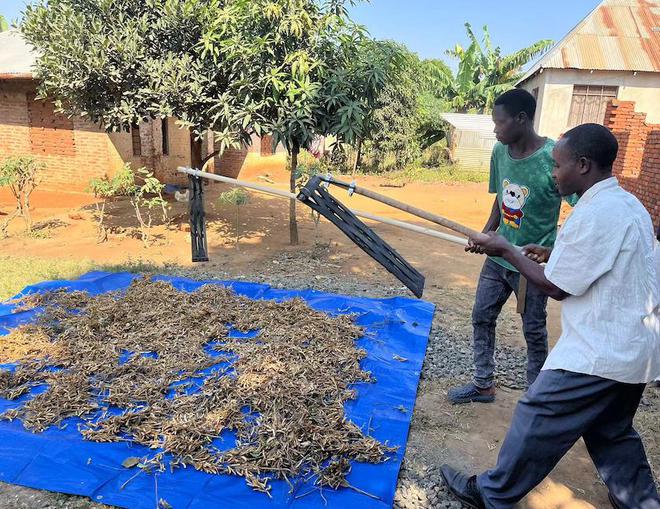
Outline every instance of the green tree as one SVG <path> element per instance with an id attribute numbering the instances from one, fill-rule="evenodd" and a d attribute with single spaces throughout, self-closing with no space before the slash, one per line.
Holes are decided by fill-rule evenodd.
<path id="1" fill-rule="evenodd" d="M 335 134 L 341 142 L 352 143 L 361 135 L 364 99 L 381 80 L 380 73 L 374 72 L 367 78 L 367 87 L 359 87 L 354 79 L 346 83 L 344 77 L 355 78 L 357 72 L 351 72 L 356 45 L 365 38 L 364 32 L 350 21 L 344 5 L 347 0 L 151 0 L 142 3 L 131 0 L 37 0 L 27 8 L 22 30 L 26 38 L 38 51 L 37 72 L 40 78 L 40 95 L 53 97 L 57 109 L 70 115 L 82 115 L 110 130 L 128 130 L 131 126 L 153 118 L 173 116 L 191 132 L 192 166 L 200 168 L 204 159 L 201 140 L 209 130 L 214 132 L 216 143 L 220 150 L 250 142 L 250 135 L 271 133 L 289 149 L 294 165 L 300 149 L 308 146 L 314 134 Z M 291 203 L 291 240 L 296 243 L 295 204 Z"/>
<path id="2" fill-rule="evenodd" d="M 419 137 L 421 122 L 421 97 L 418 82 L 418 75 L 420 63 L 418 57 L 403 46 L 396 45 L 391 51 L 396 51 L 397 57 L 386 78 L 386 82 L 376 98 L 373 111 L 369 117 L 368 131 L 365 136 L 365 146 L 373 166 L 380 170 L 385 161 L 391 161 L 396 169 L 404 167 L 411 163 L 419 156 L 421 145 Z M 356 157 L 357 166 L 360 158 Z"/>
<path id="3" fill-rule="evenodd" d="M 6 19 L 3 15 L 0 15 L 0 32 L 3 32 L 9 30 L 9 25 Z"/>
<path id="4" fill-rule="evenodd" d="M 262 65 L 269 69 L 270 80 L 265 94 L 264 107 L 260 114 L 265 120 L 263 129 L 273 134 L 274 143 L 282 143 L 290 155 L 290 191 L 295 192 L 298 173 L 298 160 L 301 150 L 308 149 L 317 135 L 333 136 L 339 145 L 358 145 L 368 131 L 370 117 L 378 92 L 383 86 L 395 58 L 395 53 L 375 51 L 376 42 L 369 39 L 363 29 L 351 22 L 341 1 L 337 0 L 323 4 L 315 1 L 281 0 L 282 8 L 272 13 L 271 26 L 266 33 L 278 33 L 270 47 L 288 56 L 281 67 L 272 69 L 267 59 Z M 296 245 L 298 241 L 295 200 L 290 200 L 290 243 Z"/>
<path id="5" fill-rule="evenodd" d="M 445 136 L 445 123 L 440 114 L 448 109 L 447 102 L 440 96 L 446 87 L 443 74 L 436 71 L 437 67 L 449 68 L 439 60 L 420 61 L 419 57 L 402 45 L 386 41 L 377 43 L 376 47 L 377 51 L 386 51 L 395 56 L 390 57 L 384 84 L 378 93 L 369 116 L 364 140 L 365 158 L 368 162 L 369 169 L 382 170 L 403 168 L 413 162 L 419 155 L 421 151 Z M 357 153 L 355 160 L 360 161 Z"/>
<path id="6" fill-rule="evenodd" d="M 40 173 L 44 170 L 45 165 L 37 161 L 32 157 L 28 156 L 17 156 L 8 158 L 0 164 L 0 187 L 7 186 L 15 200 L 16 206 L 15 210 L 9 214 L 3 223 L 0 227 L 0 236 L 5 238 L 10 222 L 17 217 L 23 217 L 27 233 L 32 232 L 32 220 L 30 210 L 30 197 L 32 193 L 41 181 L 41 177 Z"/>
<path id="7" fill-rule="evenodd" d="M 39 0 L 27 7 L 22 27 L 25 37 L 38 51 L 37 72 L 40 77 L 39 95 L 52 97 L 58 110 L 70 115 L 81 115 L 111 131 L 128 130 L 134 125 L 155 118 L 173 116 L 191 132 L 193 166 L 200 168 L 203 157 L 202 139 L 208 130 L 216 132 L 221 149 L 248 140 L 249 110 L 255 107 L 250 95 L 251 88 L 260 86 L 248 73 L 253 67 L 245 65 L 257 44 L 246 31 L 251 4 L 264 2 L 182 0 L 155 0 L 146 2 L 93 0 L 82 2 L 67 0 Z M 221 55 L 222 65 L 218 65 L 207 50 L 209 29 L 220 24 L 225 28 L 227 45 Z"/>
<path id="8" fill-rule="evenodd" d="M 503 55 L 500 47 L 493 47 L 487 25 L 483 27 L 484 34 L 481 44 L 474 33 L 470 24 L 466 22 L 465 26 L 470 43 L 467 49 L 458 44 L 446 52 L 449 56 L 458 59 L 458 68 L 455 75 L 447 66 L 441 66 L 434 62 L 428 64 L 433 75 L 432 79 L 438 86 L 438 96 L 445 100 L 455 110 L 461 112 L 485 112 L 490 111 L 497 96 L 513 87 L 521 76 L 523 66 L 531 60 L 549 49 L 554 42 L 550 40 L 541 40 L 510 55 Z"/>

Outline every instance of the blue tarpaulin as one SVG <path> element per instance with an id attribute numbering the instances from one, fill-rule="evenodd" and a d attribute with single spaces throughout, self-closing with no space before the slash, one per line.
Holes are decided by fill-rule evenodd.
<path id="1" fill-rule="evenodd" d="M 430 303 L 406 298 L 372 299 L 330 294 L 309 290 L 299 291 L 274 289 L 266 285 L 227 281 L 194 281 L 186 279 L 158 276 L 180 290 L 192 291 L 204 284 L 220 284 L 231 288 L 238 294 L 253 299 L 287 300 L 300 296 L 311 308 L 331 314 L 357 313 L 357 323 L 369 332 L 357 344 L 369 353 L 360 365 L 375 375 L 376 383 L 357 385 L 358 398 L 345 404 L 347 417 L 380 441 L 400 447 L 391 459 L 381 464 L 365 464 L 354 462 L 347 481 L 372 497 L 347 488 L 337 490 L 323 489 L 323 498 L 317 490 L 311 490 L 312 481 L 296 490 L 298 494 L 311 493 L 301 498 L 291 497 L 289 485 L 283 481 L 272 481 L 272 498 L 252 490 L 243 478 L 227 475 L 211 475 L 188 468 L 156 474 L 141 473 L 135 468 L 122 468 L 122 462 L 128 457 L 153 456 L 155 451 L 130 443 L 97 443 L 83 440 L 77 428 L 80 419 L 67 419 L 61 426 L 53 426 L 42 433 L 34 434 L 24 429 L 20 421 L 0 422 L 0 481 L 34 488 L 90 497 L 94 501 L 120 507 L 154 509 L 160 498 L 176 509 L 198 509 L 338 508 L 383 509 L 392 505 L 400 466 L 403 458 L 419 380 L 435 307 Z M 86 291 L 92 294 L 127 288 L 136 274 L 91 272 L 77 280 L 46 282 L 27 287 L 20 295 L 63 288 Z M 12 313 L 12 304 L 0 304 L 0 335 L 5 335 L 11 328 L 34 320 L 34 311 Z M 0 400 L 0 413 L 17 406 L 41 389 L 36 387 L 33 392 L 14 401 Z M 14 369 L 11 365 L 0 365 L 0 369 Z"/>

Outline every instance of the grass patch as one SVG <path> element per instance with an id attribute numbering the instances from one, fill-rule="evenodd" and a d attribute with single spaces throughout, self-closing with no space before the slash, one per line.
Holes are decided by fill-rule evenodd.
<path id="1" fill-rule="evenodd" d="M 90 260 L 44 259 L 32 257 L 0 256 L 0 302 L 4 301 L 13 296 L 29 285 L 48 280 L 74 279 L 92 270 L 100 270 L 112 272 L 138 272 L 153 273 L 163 268 L 154 264 L 138 260 L 130 260 L 125 263 L 114 265 L 100 265 Z"/>
<path id="2" fill-rule="evenodd" d="M 459 183 L 472 182 L 477 183 L 488 182 L 490 174 L 486 171 L 465 170 L 452 165 L 433 168 L 421 167 L 413 167 L 384 174 L 385 177 L 396 182 L 406 183 L 411 182 L 434 183 Z"/>

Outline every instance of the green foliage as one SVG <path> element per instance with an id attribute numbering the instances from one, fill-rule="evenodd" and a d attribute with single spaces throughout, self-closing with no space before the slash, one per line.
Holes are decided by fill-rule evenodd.
<path id="1" fill-rule="evenodd" d="M 39 174 L 45 168 L 44 164 L 36 161 L 33 157 L 27 156 L 16 156 L 5 159 L 0 166 L 0 187 L 8 187 L 16 202 L 16 209 L 10 214 L 9 214 L 0 228 L 0 236 L 6 236 L 8 227 L 11 221 L 18 216 L 24 218 L 27 233 L 30 233 L 32 228 L 32 221 L 30 211 L 30 196 L 41 180 Z"/>
<path id="2" fill-rule="evenodd" d="M 425 149 L 422 154 L 421 161 L 421 166 L 428 168 L 436 168 L 448 166 L 451 164 L 450 157 L 450 153 L 447 147 L 446 140 L 441 141 L 436 143 Z"/>
<path id="3" fill-rule="evenodd" d="M 453 75 L 448 69 L 433 64 L 429 64 L 435 71 L 433 79 L 435 83 L 441 84 L 442 96 L 454 110 L 461 112 L 477 112 L 482 113 L 490 111 L 497 96 L 512 88 L 521 76 L 522 67 L 532 59 L 548 50 L 554 42 L 547 40 L 541 40 L 510 55 L 502 55 L 500 47 L 493 47 L 487 25 L 483 27 L 484 34 L 481 44 L 474 33 L 470 24 L 466 22 L 465 26 L 470 43 L 466 49 L 457 44 L 454 48 L 447 51 L 447 55 L 459 60 L 457 73 Z"/>
<path id="4" fill-rule="evenodd" d="M 448 127 L 447 123 L 442 117 L 442 113 L 448 111 L 449 107 L 445 100 L 437 96 L 430 92 L 422 90 L 419 95 L 419 99 L 417 112 L 418 124 L 418 137 L 420 146 L 422 150 L 427 148 L 441 140 L 445 139 Z"/>
<path id="5" fill-rule="evenodd" d="M 69 114 L 82 114 L 112 130 L 129 129 L 131 125 L 155 117 L 173 116 L 199 136 L 212 129 L 221 150 L 250 140 L 250 132 L 271 133 L 291 151 L 294 140 L 304 148 L 315 133 L 337 132 L 344 142 L 351 143 L 361 132 L 361 117 L 383 79 L 383 70 L 374 67 L 369 60 L 354 59 L 357 46 L 368 43 L 363 30 L 349 20 L 343 0 L 320 2 L 313 0 L 152 0 L 145 2 L 94 0 L 75 2 L 68 0 L 38 0 L 27 8 L 22 30 L 26 38 L 38 51 L 37 72 L 41 79 L 40 94 L 52 96 L 58 108 Z"/>
<path id="6" fill-rule="evenodd" d="M 0 186 L 9 186 L 18 189 L 22 189 L 34 181 L 38 172 L 43 169 L 43 165 L 37 162 L 33 157 L 27 156 L 16 156 L 5 159 L 0 166 Z"/>
<path id="7" fill-rule="evenodd" d="M 142 239 L 145 247 L 149 247 L 151 240 L 151 236 L 150 232 L 153 221 L 153 213 L 154 209 L 160 209 L 162 216 L 164 222 L 168 221 L 168 205 L 162 194 L 165 187 L 158 179 L 154 177 L 153 172 L 145 168 L 140 168 L 134 176 L 133 185 L 128 184 L 129 197 L 134 208 L 139 225 Z"/>
<path id="8" fill-rule="evenodd" d="M 156 265 L 150 262 L 139 260 L 131 260 L 130 256 L 126 262 L 113 265 L 98 264 L 90 260 L 77 257 L 59 258 L 30 257 L 22 253 L 13 257 L 0 252 L 0 272 L 3 276 L 0 280 L 0 301 L 3 301 L 15 295 L 28 285 L 34 284 L 46 280 L 69 280 L 74 279 L 92 270 L 157 274 L 171 271 L 173 267 Z"/>
<path id="9" fill-rule="evenodd" d="M 149 247 L 151 240 L 151 228 L 153 224 L 153 216 L 154 210 L 160 209 L 163 221 L 167 223 L 169 205 L 162 195 L 165 187 L 154 175 L 152 171 L 145 168 L 140 168 L 134 171 L 131 167 L 130 163 L 126 163 L 110 180 L 106 177 L 91 180 L 89 186 L 96 196 L 102 199 L 102 205 L 97 204 L 97 214 L 98 238 L 99 242 L 107 241 L 107 232 L 103 224 L 106 202 L 109 199 L 119 196 L 127 196 L 132 204 L 138 224 L 140 235 L 145 247 Z"/>
<path id="10" fill-rule="evenodd" d="M 353 0 L 150 0 L 146 2 L 97 0 L 38 0 L 27 8 L 22 31 L 39 55 L 36 70 L 40 80 L 40 96 L 52 96 L 59 111 L 85 116 L 111 130 L 128 130 L 131 125 L 156 117 L 175 117 L 199 139 L 209 130 L 213 131 L 220 150 L 250 142 L 250 134 L 272 134 L 276 142 L 281 142 L 291 154 L 309 146 L 315 135 L 334 135 L 340 143 L 352 144 L 365 135 L 368 115 L 397 52 L 376 50 L 362 28 L 350 21 L 345 5 Z M 292 222 L 295 218 L 295 202 L 292 203 Z"/>
<path id="11" fill-rule="evenodd" d="M 231 190 L 221 193 L 218 199 L 218 205 L 232 205 L 236 207 L 235 216 L 235 230 L 236 236 L 235 241 L 235 245 L 237 249 L 239 248 L 240 236 L 240 208 L 249 202 L 249 195 L 243 188 L 237 187 Z"/>
<path id="12" fill-rule="evenodd" d="M 3 32 L 9 30 L 9 24 L 6 19 L 3 15 L 0 15 L 0 32 Z"/>
<path id="13" fill-rule="evenodd" d="M 229 191 L 224 192 L 220 194 L 218 200 L 218 204 L 223 205 L 233 205 L 239 207 L 248 203 L 249 201 L 249 196 L 247 192 L 241 188 L 237 187 Z"/>
<path id="14" fill-rule="evenodd" d="M 135 188 L 135 177 L 129 163 L 126 163 L 112 178 L 108 178 L 106 174 L 103 177 L 90 180 L 88 188 L 96 197 L 105 199 L 120 196 L 127 196 L 133 192 Z"/>
<path id="15" fill-rule="evenodd" d="M 326 164 L 324 158 L 318 158 L 307 150 L 302 150 L 298 156 L 298 163 L 295 175 L 296 181 L 298 184 L 297 188 L 304 184 L 312 177 L 316 175 L 328 172 L 329 168 Z M 290 169 L 291 162 L 290 157 L 288 163 Z"/>
<path id="16" fill-rule="evenodd" d="M 105 175 L 100 178 L 91 179 L 88 187 L 95 197 L 101 199 L 100 203 L 95 201 L 97 228 L 97 240 L 99 243 L 107 241 L 108 237 L 108 233 L 104 223 L 106 206 L 108 200 L 120 196 L 129 196 L 135 192 L 135 176 L 128 162 L 110 179 Z"/>
<path id="17" fill-rule="evenodd" d="M 415 82 L 415 68 L 414 61 L 406 61 L 391 77 L 383 88 L 378 97 L 371 120 L 372 126 L 370 137 L 365 144 L 365 152 L 366 158 L 371 160 L 377 171 L 387 159 L 394 159 L 396 169 L 402 168 L 410 164 L 419 157 L 421 150 L 421 141 L 418 136 L 420 125 L 419 105 L 420 101 L 418 88 Z M 406 51 L 405 58 L 413 60 L 413 56 Z"/>
<path id="18" fill-rule="evenodd" d="M 449 164 L 438 167 L 413 166 L 400 170 L 385 174 L 387 178 L 399 183 L 419 182 L 424 183 L 479 183 L 488 182 L 489 174 L 487 171 L 475 171 L 465 170 Z"/>

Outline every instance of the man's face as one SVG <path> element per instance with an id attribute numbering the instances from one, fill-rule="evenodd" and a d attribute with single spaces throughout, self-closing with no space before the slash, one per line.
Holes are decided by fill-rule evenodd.
<path id="1" fill-rule="evenodd" d="M 561 196 L 568 196 L 577 192 L 580 187 L 582 162 L 567 145 L 566 141 L 562 139 L 557 142 L 553 150 L 552 155 L 554 162 L 552 177 Z"/>
<path id="2" fill-rule="evenodd" d="M 492 114 L 492 118 L 495 125 L 494 132 L 498 141 L 505 145 L 508 145 L 520 139 L 523 133 L 524 117 L 523 119 L 521 114 L 513 118 L 504 107 L 500 105 L 496 105 Z"/>

